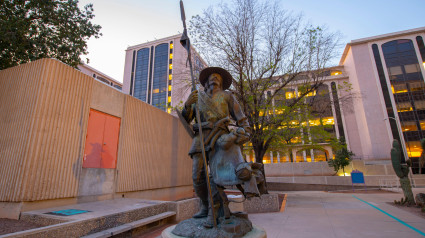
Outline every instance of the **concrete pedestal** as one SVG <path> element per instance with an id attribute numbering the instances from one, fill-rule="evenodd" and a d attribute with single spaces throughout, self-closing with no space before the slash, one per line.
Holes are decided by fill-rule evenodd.
<path id="1" fill-rule="evenodd" d="M 257 226 L 253 225 L 253 229 L 249 232 L 242 237 L 244 238 L 266 238 L 267 236 L 265 230 Z M 176 226 L 176 225 L 169 227 L 162 232 L 162 238 L 186 238 L 184 237 L 175 235 L 171 233 L 172 231 Z"/>

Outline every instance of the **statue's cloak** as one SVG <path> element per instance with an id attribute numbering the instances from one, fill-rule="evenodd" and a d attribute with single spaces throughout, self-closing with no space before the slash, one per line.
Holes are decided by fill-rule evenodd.
<path id="1" fill-rule="evenodd" d="M 219 185 L 226 186 L 240 184 L 243 182 L 236 175 L 235 171 L 237 166 L 245 161 L 241 152 L 240 146 L 234 143 L 236 136 L 232 133 L 221 135 L 217 141 L 214 149 L 211 154 L 209 163 L 210 169 L 214 182 Z"/>

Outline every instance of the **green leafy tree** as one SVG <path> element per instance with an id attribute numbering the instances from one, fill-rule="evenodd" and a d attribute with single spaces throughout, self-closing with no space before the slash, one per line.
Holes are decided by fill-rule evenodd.
<path id="1" fill-rule="evenodd" d="M 349 150 L 348 150 L 347 146 L 343 137 L 341 137 L 338 144 L 334 144 L 334 148 L 337 148 L 335 155 L 335 158 L 328 161 L 329 166 L 334 168 L 335 174 L 341 169 L 343 170 L 344 175 L 345 177 L 345 173 L 344 168 L 349 165 L 352 160 L 352 158 L 355 154 Z"/>
<path id="2" fill-rule="evenodd" d="M 94 17 L 92 4 L 86 5 L 83 10 L 78 8 L 78 0 L 5 0 L 0 2 L 0 70 L 42 58 L 55 58 L 74 67 L 81 63 L 80 55 L 88 53 L 87 48 L 87 40 L 93 36 L 97 38 L 102 34 L 100 32 L 101 26 L 91 23 L 91 21 Z"/>
<path id="3" fill-rule="evenodd" d="M 306 98 L 311 99 L 310 103 L 302 104 L 298 111 L 301 113 L 295 113 L 289 114 L 286 120 L 282 121 L 280 129 L 270 132 L 276 135 L 270 147 L 270 150 L 282 152 L 291 152 L 291 150 L 294 146 L 299 147 L 300 144 L 303 144 L 303 148 L 307 151 L 314 149 L 324 151 L 322 145 L 327 144 L 333 144 L 336 139 L 334 133 L 332 133 L 333 129 L 333 125 L 323 118 L 328 116 L 329 112 L 323 111 L 318 111 L 316 104 L 323 106 L 324 102 L 320 99 L 312 103 L 314 99 L 312 98 Z M 331 110 L 330 102 L 325 109 Z"/>

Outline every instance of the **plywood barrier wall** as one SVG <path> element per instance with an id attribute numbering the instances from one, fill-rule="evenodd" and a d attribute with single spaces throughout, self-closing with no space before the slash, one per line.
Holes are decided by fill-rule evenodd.
<path id="1" fill-rule="evenodd" d="M 105 85 L 105 83 L 94 80 L 93 85 L 92 97 L 91 101 L 90 108 L 121 118 L 123 115 L 125 94 L 119 91 L 115 88 Z"/>
<path id="2" fill-rule="evenodd" d="M 178 119 L 137 99 L 119 92 L 56 60 L 50 59 L 44 59 L 0 71 L 0 201 L 7 202 L 33 201 L 74 197 L 78 195 L 79 179 L 81 171 L 90 107 L 121 118 L 121 123 L 117 163 L 116 192 L 124 192 L 189 185 L 191 184 L 191 160 L 187 155 L 191 141 Z"/>
<path id="3" fill-rule="evenodd" d="M 37 61 L 0 71 L 0 201 L 30 201 L 60 198 L 73 197 L 77 196 L 78 181 L 81 165 L 81 160 L 85 137 L 93 80 L 88 76 L 56 60 L 50 59 L 43 59 Z"/>
<path id="4" fill-rule="evenodd" d="M 191 177 L 191 172 L 192 162 L 188 155 L 191 139 L 177 118 L 170 115 L 139 100 L 127 95 L 125 101 L 124 116 L 122 122 L 117 169 L 118 171 L 117 192 L 123 192 L 188 185 L 192 184 Z"/>

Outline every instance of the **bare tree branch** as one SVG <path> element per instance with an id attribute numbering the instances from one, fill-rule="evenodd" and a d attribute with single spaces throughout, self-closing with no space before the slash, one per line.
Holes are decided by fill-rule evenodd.
<path id="1" fill-rule="evenodd" d="M 228 69 L 235 78 L 231 88 L 241 105 L 253 130 L 251 142 L 255 152 L 257 162 L 261 162 L 264 154 L 271 144 L 281 135 L 282 127 L 290 128 L 289 134 L 295 135 L 289 122 L 296 120 L 301 112 L 306 111 L 308 106 L 307 97 L 317 91 L 322 85 L 324 70 L 335 55 L 335 51 L 339 44 L 340 37 L 338 33 L 329 32 L 326 27 L 320 27 L 314 26 L 305 21 L 302 15 L 296 15 L 281 8 L 278 2 L 271 2 L 256 0 L 235 0 L 209 8 L 202 13 L 204 14 L 193 17 L 190 23 L 189 31 L 194 39 L 194 44 L 208 64 L 212 66 L 218 66 Z M 298 93 L 291 99 L 282 98 L 290 88 L 299 88 Z M 283 105 L 276 105 L 277 98 L 282 101 Z"/>

